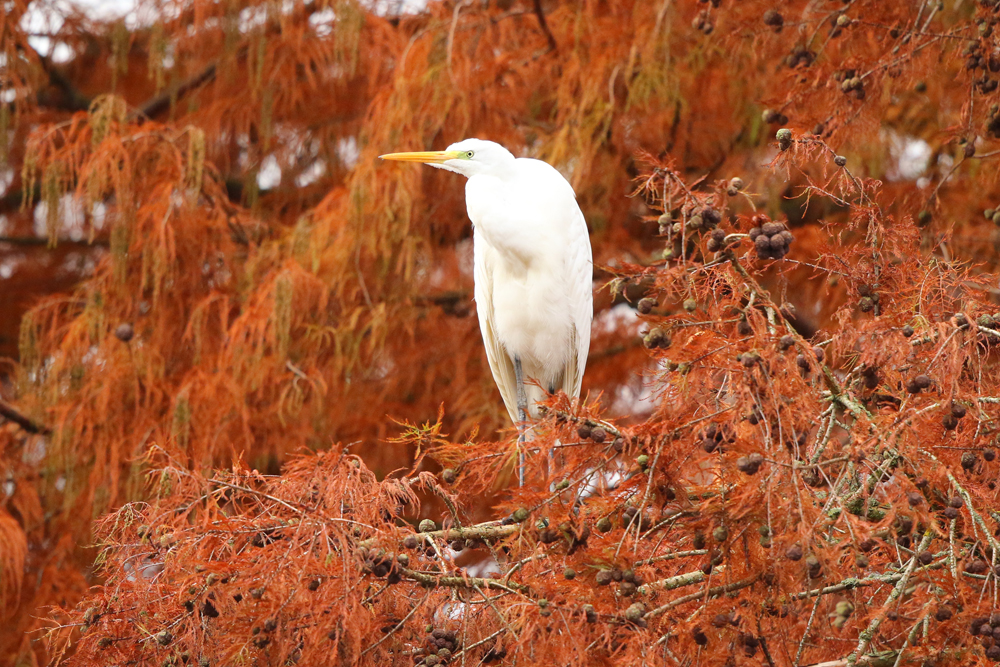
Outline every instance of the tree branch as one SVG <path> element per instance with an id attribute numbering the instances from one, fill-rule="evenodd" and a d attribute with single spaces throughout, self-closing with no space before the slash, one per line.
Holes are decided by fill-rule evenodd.
<path id="1" fill-rule="evenodd" d="M 35 52 L 42 67 L 48 76 L 51 84 L 62 92 L 65 99 L 62 104 L 54 104 L 39 92 L 38 96 L 39 105 L 58 108 L 70 111 L 88 111 L 92 100 L 81 93 L 65 75 L 57 69 L 49 59 Z"/>
<path id="2" fill-rule="evenodd" d="M 551 51 L 557 51 L 557 43 L 547 23 L 541 3 L 541 0 L 534 0 L 534 11 L 538 19 L 541 28 L 547 39 Z"/>
<path id="3" fill-rule="evenodd" d="M 446 541 L 452 541 L 462 539 L 499 540 L 514 534 L 520 530 L 520 524 L 502 525 L 495 522 L 489 522 L 466 527 L 415 533 L 411 534 L 421 542 L 427 539 L 442 539 Z M 378 544 L 378 538 L 372 538 L 367 540 L 359 541 L 356 546 L 370 548 Z"/>
<path id="4" fill-rule="evenodd" d="M 428 587 L 461 587 L 472 588 L 477 586 L 487 589 L 497 589 L 512 593 L 526 593 L 530 591 L 529 587 L 509 581 L 504 582 L 499 580 L 474 577 L 456 576 L 445 576 L 423 573 L 404 567 L 397 567 L 401 575 L 416 581 Z"/>
<path id="5" fill-rule="evenodd" d="M 898 651 L 886 651 L 878 654 L 866 655 L 859 658 L 854 664 L 869 667 L 891 667 L 898 655 Z M 805 667 L 847 667 L 848 663 L 847 658 L 819 663 L 815 663 Z"/>
<path id="6" fill-rule="evenodd" d="M 215 77 L 217 70 L 217 63 L 213 62 L 198 73 L 177 85 L 155 96 L 144 103 L 129 115 L 129 120 L 134 120 L 140 117 L 151 119 L 169 107 L 171 100 L 177 98 L 211 80 Z"/>
<path id="7" fill-rule="evenodd" d="M 640 587 L 640 591 L 647 592 L 651 589 L 655 589 L 672 590 L 681 587 L 690 585 L 704 581 L 706 576 L 701 570 L 696 570 L 691 572 L 677 575 L 661 580 L 651 582 Z"/>
<path id="8" fill-rule="evenodd" d="M 7 244 L 21 246 L 47 246 L 49 242 L 48 238 L 30 236 L 18 237 L 0 236 L 0 244 Z M 109 241 L 105 239 L 94 239 L 93 241 L 65 239 L 57 239 L 57 245 L 70 245 L 88 247 L 109 246 Z"/>
<path id="9" fill-rule="evenodd" d="M 218 61 L 215 61 L 188 79 L 155 96 L 139 106 L 135 111 L 129 114 L 129 119 L 134 120 L 140 117 L 145 117 L 151 119 L 169 107 L 172 98 L 177 98 L 196 88 L 214 79 L 217 73 Z M 306 20 L 319 10 L 319 3 L 309 3 L 304 8 L 304 12 L 296 12 L 295 19 Z M 247 57 L 248 46 L 245 42 L 237 51 L 235 57 L 238 59 Z M 269 33 L 279 31 L 279 26 L 273 25 L 267 29 Z"/>
<path id="10" fill-rule="evenodd" d="M 51 434 L 51 429 L 32 420 L 20 412 L 16 408 L 0 398 L 0 415 L 8 420 L 17 424 L 26 431 L 33 434 Z"/>
<path id="11" fill-rule="evenodd" d="M 0 211 L 14 211 L 20 209 L 25 198 L 25 194 L 22 188 L 19 188 L 9 191 L 0 198 Z M 32 188 L 31 197 L 31 201 L 38 201 L 41 192 L 40 185 L 36 185 Z"/>
<path id="12" fill-rule="evenodd" d="M 751 586 L 757 582 L 760 578 L 760 574 L 756 574 L 746 579 L 710 588 L 706 591 L 702 590 L 670 601 L 659 607 L 648 612 L 645 616 L 647 618 L 661 614 L 673 608 L 685 603 L 703 598 L 707 599 L 737 590 Z"/>
<path id="13" fill-rule="evenodd" d="M 880 611 L 861 634 L 856 649 L 846 659 L 846 666 L 852 667 L 858 663 L 859 658 L 863 656 L 887 614 L 892 603 L 896 601 L 902 594 L 917 563 L 916 554 L 926 549 L 932 538 L 932 533 L 928 531 L 924 536 L 919 547 L 909 561 L 900 579 L 889 595 Z"/>

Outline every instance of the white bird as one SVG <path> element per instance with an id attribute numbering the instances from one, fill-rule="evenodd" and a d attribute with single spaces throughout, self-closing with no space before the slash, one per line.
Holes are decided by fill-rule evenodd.
<path id="1" fill-rule="evenodd" d="M 382 159 L 424 163 L 467 176 L 466 206 L 474 228 L 474 282 L 479 322 L 491 370 L 512 421 L 518 425 L 522 443 L 527 416 L 538 417 L 537 402 L 560 389 L 573 398 L 578 398 L 588 355 L 593 311 L 592 278 L 592 253 L 587 226 L 571 185 L 554 167 L 540 160 L 514 157 L 507 149 L 493 142 L 468 138 L 441 151 L 385 154 Z"/>

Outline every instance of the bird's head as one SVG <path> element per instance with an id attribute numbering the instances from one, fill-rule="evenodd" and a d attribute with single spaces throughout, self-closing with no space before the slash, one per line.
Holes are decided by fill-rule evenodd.
<path id="1" fill-rule="evenodd" d="M 382 155 L 380 159 L 426 163 L 434 167 L 459 173 L 467 177 L 482 174 L 501 176 L 505 171 L 512 168 L 515 158 L 508 150 L 494 142 L 477 139 L 467 139 L 453 144 L 443 151 L 393 153 Z"/>

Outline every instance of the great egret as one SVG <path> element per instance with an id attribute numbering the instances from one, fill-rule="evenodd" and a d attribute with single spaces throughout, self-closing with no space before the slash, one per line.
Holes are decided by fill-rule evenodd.
<path id="1" fill-rule="evenodd" d="M 479 322 L 491 370 L 512 421 L 518 426 L 522 443 L 527 416 L 538 417 L 537 401 L 560 389 L 578 398 L 588 354 L 593 313 L 592 280 L 592 253 L 587 226 L 571 185 L 554 167 L 538 159 L 516 158 L 498 143 L 468 138 L 441 151 L 385 154 L 382 159 L 424 163 L 467 176 L 466 206 L 474 228 L 474 283 Z M 523 464 L 519 473 L 523 486 Z"/>

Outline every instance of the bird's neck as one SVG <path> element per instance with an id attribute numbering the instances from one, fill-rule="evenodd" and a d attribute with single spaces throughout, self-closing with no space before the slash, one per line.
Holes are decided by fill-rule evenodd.
<path id="1" fill-rule="evenodd" d="M 466 189 L 466 198 L 468 214 L 475 227 L 478 237 L 494 249 L 511 273 L 525 273 L 537 263 L 541 237 L 546 235 L 546 231 L 527 217 L 517 214 L 518 203 L 509 200 L 505 181 L 493 176 L 476 176 L 469 179 Z"/>

